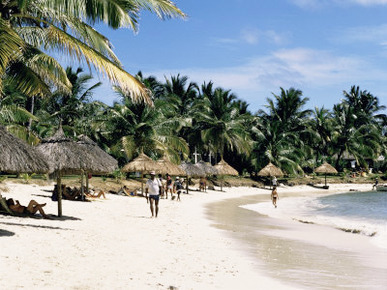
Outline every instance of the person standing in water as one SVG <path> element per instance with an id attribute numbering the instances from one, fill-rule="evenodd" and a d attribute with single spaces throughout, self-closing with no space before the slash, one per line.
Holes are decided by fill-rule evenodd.
<path id="1" fill-rule="evenodd" d="M 273 186 L 273 189 L 271 195 L 272 202 L 275 208 L 277 208 L 277 201 L 279 198 L 277 190 L 277 187 L 275 186 Z"/>

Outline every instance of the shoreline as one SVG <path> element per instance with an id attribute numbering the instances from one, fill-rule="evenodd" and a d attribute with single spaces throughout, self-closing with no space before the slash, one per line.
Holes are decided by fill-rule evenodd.
<path id="1" fill-rule="evenodd" d="M 1 259 L 7 266 L 6 274 L 1 276 L 0 281 L 8 289 L 16 289 L 26 287 L 33 289 L 51 289 L 56 287 L 67 289 L 232 289 L 243 286 L 244 289 L 256 289 L 257 285 L 267 289 L 291 289 L 287 282 L 271 276 L 259 269 L 257 261 L 244 251 L 236 241 L 222 230 L 213 226 L 214 222 L 207 217 L 207 206 L 219 202 L 242 198 L 249 199 L 258 194 L 265 195 L 271 191 L 255 188 L 226 188 L 226 192 L 210 191 L 206 193 L 194 191 L 187 195 L 182 193 L 181 202 L 161 199 L 159 218 L 149 219 L 150 211 L 145 198 L 117 196 L 109 193 L 106 200 L 99 199 L 88 202 L 63 201 L 63 219 L 46 220 L 5 216 L 1 216 L 0 223 L 1 233 L 7 233 L 0 235 Z M 49 214 L 56 214 L 58 205 L 49 198 L 54 185 L 44 186 L 6 183 L 10 189 L 7 193 L 1 190 L 2 196 L 20 199 L 21 204 L 25 204 L 31 199 L 48 203 L 44 210 Z M 290 196 L 298 192 L 308 195 L 303 186 L 287 188 Z"/>
<path id="2" fill-rule="evenodd" d="M 372 237 L 352 233 L 348 233 L 335 228 L 317 224 L 307 224 L 294 220 L 286 220 L 261 214 L 243 207 L 243 206 L 260 203 L 269 203 L 269 193 L 253 196 L 243 197 L 239 199 L 221 201 L 207 206 L 207 214 L 217 228 L 221 229 L 225 235 L 237 242 L 243 253 L 255 260 L 256 267 L 266 275 L 290 286 L 299 289 L 345 289 L 349 288 L 362 289 L 384 289 L 387 284 L 387 251 L 372 244 Z M 328 191 L 315 191 L 307 192 L 302 189 L 298 192 L 292 189 L 288 191 L 284 188 L 279 190 L 282 197 L 290 198 L 302 196 L 323 196 L 348 192 L 352 185 L 340 185 Z M 358 191 L 370 191 L 370 184 L 358 185 Z M 227 212 L 233 212 L 231 217 Z M 281 207 L 281 199 L 278 206 Z"/>

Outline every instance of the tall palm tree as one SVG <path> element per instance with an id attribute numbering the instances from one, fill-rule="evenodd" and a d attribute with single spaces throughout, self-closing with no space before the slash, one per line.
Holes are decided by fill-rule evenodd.
<path id="1" fill-rule="evenodd" d="M 251 149 L 251 140 L 244 125 L 245 119 L 245 114 L 239 114 L 238 106 L 234 105 L 237 97 L 228 90 L 227 91 L 220 88 L 212 89 L 212 83 L 202 85 L 202 97 L 197 100 L 192 112 L 196 122 L 195 128 L 201 135 L 201 139 L 211 152 L 218 152 L 222 158 L 226 150 L 239 153 L 243 152 L 248 155 Z"/>
<path id="2" fill-rule="evenodd" d="M 112 46 L 108 39 L 92 27 L 95 23 L 102 22 L 114 29 L 128 27 L 137 30 L 140 10 L 148 10 L 155 13 L 159 18 L 178 17 L 184 17 L 184 13 L 168 0 L 83 0 L 21 0 L 17 1 L 0 1 L 0 42 L 8 45 L 1 45 L 0 54 L 0 77 L 7 73 L 12 73 L 20 82 L 20 89 L 33 95 L 48 92 L 44 85 L 51 82 L 64 88 L 69 86 L 63 70 L 57 62 L 42 51 L 53 51 L 66 54 L 70 57 L 94 66 L 97 70 L 104 74 L 116 85 L 120 86 L 124 92 L 134 99 L 150 102 L 147 90 L 137 79 L 125 71 L 112 50 Z M 45 81 L 39 82 L 37 76 Z"/>
<path id="3" fill-rule="evenodd" d="M 42 101 L 40 105 L 40 114 L 46 116 L 40 120 L 50 122 L 56 128 L 60 123 L 66 131 L 70 132 L 74 135 L 88 133 L 82 128 L 86 128 L 90 117 L 87 113 L 86 106 L 91 100 L 94 90 L 101 85 L 101 81 L 90 85 L 89 83 L 92 79 L 91 75 L 84 73 L 82 68 L 79 68 L 74 71 L 72 67 L 66 67 L 66 73 L 67 77 L 71 83 L 72 87 L 70 93 L 59 91 L 54 92 L 51 98 L 48 98 Z"/>
<path id="4" fill-rule="evenodd" d="M 383 121 L 387 119 L 386 115 L 382 113 L 377 113 L 387 108 L 384 106 L 379 104 L 379 99 L 366 90 L 361 91 L 359 87 L 352 86 L 350 92 L 343 91 L 344 98 L 343 103 L 347 104 L 353 108 L 356 115 L 355 126 L 357 127 L 362 125 L 371 123 L 381 125 Z"/>
<path id="5" fill-rule="evenodd" d="M 122 149 L 130 160 L 139 153 L 143 152 L 155 158 L 165 155 L 169 155 L 170 159 L 176 161 L 180 160 L 180 154 L 187 155 L 188 151 L 188 146 L 184 139 L 178 136 L 175 133 L 180 123 L 170 119 L 165 118 L 161 111 L 157 106 L 151 107 L 143 103 L 135 103 L 128 98 L 118 87 L 116 89 L 118 93 L 123 99 L 122 104 L 116 102 L 108 113 L 109 118 L 106 124 L 106 134 L 111 142 L 112 153 L 119 156 Z"/>
<path id="6" fill-rule="evenodd" d="M 254 154 L 256 159 L 255 163 L 262 165 L 269 161 L 279 166 L 289 173 L 298 173 L 303 171 L 302 166 L 306 158 L 306 153 L 310 150 L 304 140 L 311 138 L 308 128 L 308 123 L 311 110 L 304 110 L 303 108 L 309 99 L 302 97 L 302 91 L 292 88 L 288 90 L 281 89 L 280 95 L 273 94 L 275 100 L 267 98 L 268 105 L 266 105 L 267 111 L 263 110 L 258 110 L 258 122 L 254 140 L 256 143 Z M 266 139 L 266 142 L 261 141 Z"/>
<path id="7" fill-rule="evenodd" d="M 364 124 L 359 127 L 355 126 L 355 123 L 357 118 L 355 108 L 343 102 L 334 106 L 333 111 L 333 127 L 332 144 L 337 154 L 336 167 L 340 168 L 343 155 L 346 152 L 353 155 L 356 159 L 358 163 L 367 168 L 368 166 L 365 161 L 366 158 L 375 159 L 382 149 L 381 146 L 381 137 L 380 132 L 374 124 Z"/>
<path id="8" fill-rule="evenodd" d="M 314 116 L 310 120 L 308 124 L 307 129 L 310 133 L 307 142 L 308 144 L 313 150 L 312 154 L 314 155 L 314 163 L 317 163 L 319 160 L 324 159 L 330 156 L 330 152 L 332 139 L 332 119 L 331 112 L 323 107 L 321 109 L 316 107 L 312 114 Z"/>

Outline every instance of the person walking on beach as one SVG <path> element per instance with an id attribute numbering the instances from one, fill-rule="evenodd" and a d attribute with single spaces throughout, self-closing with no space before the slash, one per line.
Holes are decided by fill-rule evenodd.
<path id="1" fill-rule="evenodd" d="M 279 198 L 277 191 L 277 187 L 275 186 L 273 186 L 273 189 L 271 195 L 272 202 L 275 208 L 277 208 L 277 201 Z"/>
<path id="2" fill-rule="evenodd" d="M 150 208 L 152 216 L 152 218 L 158 216 L 159 207 L 158 207 L 161 188 L 161 183 L 159 179 L 155 177 L 155 172 L 151 170 L 150 175 L 150 179 L 147 180 L 145 192 L 147 197 L 149 196 Z"/>
<path id="3" fill-rule="evenodd" d="M 167 180 L 166 181 L 166 189 L 165 191 L 166 195 L 166 199 L 168 199 L 168 191 L 170 191 L 171 197 L 171 199 L 173 195 L 173 191 L 172 178 L 171 177 L 167 172 L 166 176 Z"/>
<path id="4" fill-rule="evenodd" d="M 180 201 L 180 195 L 183 189 L 183 187 L 182 183 L 179 178 L 180 177 L 176 177 L 175 182 L 173 186 L 173 191 L 177 193 L 177 201 Z"/>
<path id="5" fill-rule="evenodd" d="M 165 180 L 163 179 L 161 174 L 158 174 L 158 178 L 161 184 L 160 193 L 160 197 L 164 198 L 165 192 Z"/>

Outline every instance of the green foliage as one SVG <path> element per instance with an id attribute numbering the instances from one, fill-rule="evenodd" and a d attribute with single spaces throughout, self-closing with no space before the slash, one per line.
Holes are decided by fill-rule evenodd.
<path id="1" fill-rule="evenodd" d="M 22 179 L 23 179 L 26 184 L 29 184 L 30 180 L 32 179 L 35 174 L 35 173 L 30 174 L 26 173 L 20 175 Z"/>
<path id="2" fill-rule="evenodd" d="M 122 182 L 126 177 L 125 173 L 123 173 L 120 169 L 116 169 L 112 174 L 114 178 L 117 183 L 121 184 Z"/>

